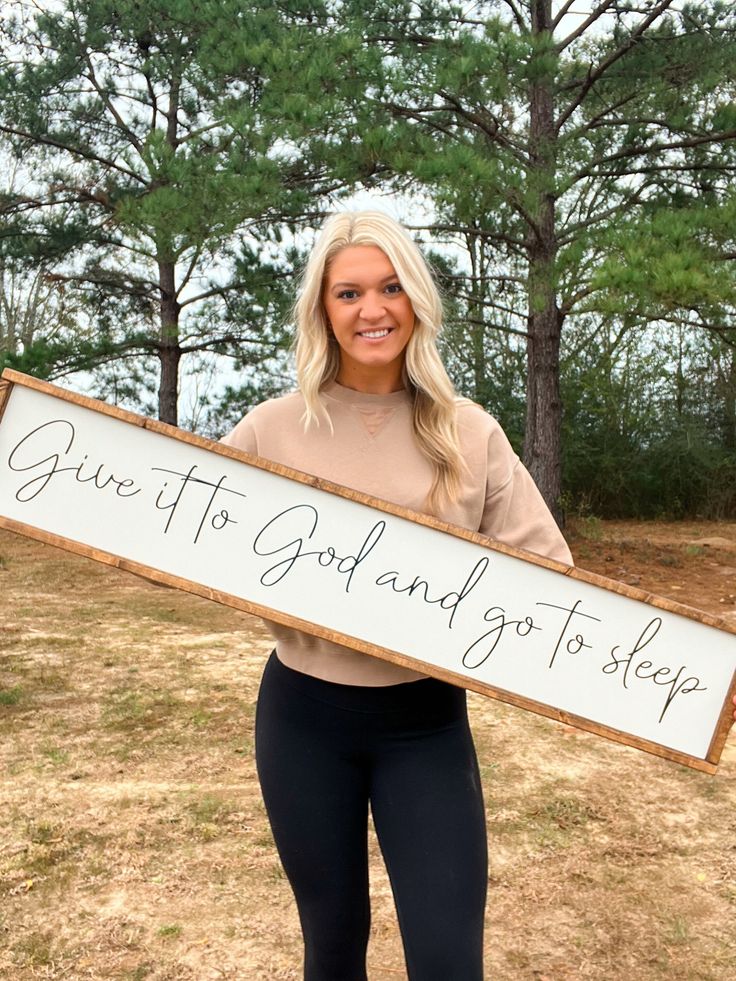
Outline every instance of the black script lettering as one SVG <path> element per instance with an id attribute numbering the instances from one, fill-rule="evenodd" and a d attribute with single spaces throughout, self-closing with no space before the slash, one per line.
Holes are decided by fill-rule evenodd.
<path id="1" fill-rule="evenodd" d="M 354 573 L 378 543 L 385 529 L 385 521 L 381 520 L 375 523 L 364 540 L 356 555 L 339 556 L 332 545 L 310 551 L 304 551 L 305 540 L 311 540 L 318 526 L 319 513 L 312 505 L 295 505 L 274 516 L 258 533 L 253 543 L 253 550 L 257 555 L 270 556 L 287 552 L 285 557 L 265 571 L 259 580 L 265 586 L 274 586 L 289 573 L 298 559 L 316 557 L 318 565 L 323 568 L 328 568 L 334 564 L 337 571 L 346 576 L 345 591 L 349 593 Z M 296 514 L 297 528 L 301 533 L 286 543 L 279 543 L 279 534 L 292 534 L 289 529 Z M 276 545 L 271 543 L 275 531 Z"/>
<path id="2" fill-rule="evenodd" d="M 287 556 L 264 572 L 259 580 L 265 586 L 275 586 L 291 569 L 301 554 L 305 539 L 310 540 L 315 531 L 318 523 L 318 511 L 310 505 L 296 505 L 281 512 L 272 518 L 258 533 L 253 543 L 253 550 L 257 555 L 270 556 L 288 552 Z M 277 544 L 270 548 L 269 533 L 282 532 L 282 528 L 286 523 L 287 515 L 289 523 L 294 515 L 305 522 L 305 529 L 301 535 L 284 544 Z"/>
<path id="3" fill-rule="evenodd" d="M 379 520 L 373 527 L 364 541 L 359 550 L 357 556 L 353 556 L 349 555 L 339 560 L 337 567 L 338 571 L 343 574 L 347 573 L 347 577 L 344 590 L 348 593 L 355 570 L 364 560 L 373 549 L 380 539 L 385 529 L 385 521 Z"/>
<path id="4" fill-rule="evenodd" d="M 156 509 L 170 512 L 168 516 L 163 534 L 167 534 L 178 507 L 188 489 L 210 488 L 212 492 L 202 513 L 192 542 L 196 544 L 213 506 L 217 495 L 222 492 L 244 498 L 248 495 L 223 486 L 227 475 L 221 476 L 216 482 L 208 481 L 193 475 L 198 468 L 195 463 L 186 473 L 155 467 L 151 469 L 156 472 L 166 473 L 178 478 L 181 482 L 175 497 L 171 501 L 165 502 L 164 497 L 169 481 L 165 481 L 161 490 L 156 497 L 155 503 Z M 216 530 L 222 530 L 226 525 L 239 523 L 231 518 L 227 509 L 223 508 L 210 518 L 209 525 Z"/>
<path id="5" fill-rule="evenodd" d="M 450 608 L 451 612 L 448 623 L 448 628 L 452 628 L 455 615 L 459 606 L 473 590 L 483 576 L 490 562 L 489 557 L 484 557 L 479 560 L 471 571 L 459 593 L 455 592 L 448 593 L 440 601 L 441 608 L 445 610 Z"/>
<path id="6" fill-rule="evenodd" d="M 568 615 L 558 636 L 557 641 L 548 666 L 552 669 L 561 645 L 565 639 L 567 630 L 573 618 L 577 616 L 600 623 L 600 618 L 580 612 L 578 608 L 582 601 L 578 600 L 569 608 L 539 601 L 536 605 L 559 610 Z M 584 637 L 577 632 L 573 637 L 567 640 L 566 649 L 570 654 L 576 654 L 585 649 L 590 649 L 592 645 L 584 643 Z"/>
<path id="7" fill-rule="evenodd" d="M 210 510 L 213 506 L 216 497 L 222 489 L 230 493 L 230 488 L 223 488 L 223 484 L 226 478 L 223 474 L 215 484 L 208 484 L 212 489 L 212 493 L 200 520 L 198 528 L 194 538 L 194 543 L 196 544 L 205 522 L 210 514 Z M 216 530 L 222 530 L 228 523 L 237 524 L 238 522 L 230 518 L 227 509 L 222 509 L 213 515 L 210 520 L 210 526 Z"/>
<path id="8" fill-rule="evenodd" d="M 519 620 L 507 620 L 505 609 L 497 605 L 486 610 L 484 614 L 484 620 L 492 624 L 491 629 L 476 639 L 467 649 L 462 659 L 463 666 L 470 669 L 476 669 L 486 662 L 494 652 L 506 629 L 514 626 L 517 637 L 526 637 L 534 630 L 540 631 L 540 627 L 535 626 L 532 618 L 527 616 Z M 471 658 L 472 652 L 485 641 L 488 642 L 488 638 L 492 639 L 490 645 L 474 663 Z"/>
<path id="9" fill-rule="evenodd" d="M 417 591 L 421 589 L 423 594 L 423 599 L 428 602 L 437 602 L 433 600 L 428 600 L 428 594 L 429 584 L 426 580 L 422 580 L 417 574 L 412 582 L 407 586 L 401 587 L 397 585 L 400 575 L 399 571 L 392 570 L 383 573 L 377 577 L 375 581 L 376 585 L 391 585 L 393 591 L 397 593 L 407 593 L 411 596 Z"/>
<path id="10" fill-rule="evenodd" d="M 670 689 L 666 697 L 664 705 L 658 721 L 661 723 L 667 711 L 674 700 L 678 695 L 707 690 L 707 686 L 700 686 L 700 679 L 696 677 L 688 677 L 680 682 L 680 678 L 686 670 L 683 664 L 671 681 L 667 680 L 659 681 L 657 676 L 671 673 L 669 668 L 663 667 L 653 673 L 650 679 L 656 684 Z"/>
<path id="11" fill-rule="evenodd" d="M 648 680 L 658 686 L 669 689 L 658 722 L 662 722 L 666 713 L 677 696 L 699 691 L 707 691 L 707 686 L 701 686 L 699 677 L 683 677 L 687 669 L 683 664 L 674 675 L 672 667 L 666 666 L 656 668 L 649 673 L 654 664 L 649 660 L 641 660 L 633 669 L 633 676 L 640 680 Z M 654 640 L 662 624 L 661 618 L 655 617 L 645 627 L 631 651 L 620 656 L 615 653 L 621 649 L 617 644 L 611 651 L 612 660 L 602 667 L 602 671 L 607 674 L 616 674 L 623 664 L 622 682 L 623 687 L 628 689 L 629 672 L 631 671 L 634 656 Z"/>
<path id="12" fill-rule="evenodd" d="M 471 571 L 459 592 L 451 591 L 434 599 L 429 596 L 429 582 L 416 575 L 411 583 L 405 586 L 398 585 L 400 574 L 394 570 L 385 572 L 378 576 L 375 581 L 376 585 L 390 585 L 394 593 L 406 593 L 411 596 L 420 591 L 421 599 L 429 605 L 439 604 L 442 610 L 451 610 L 447 628 L 452 628 L 457 609 L 472 591 L 485 573 L 490 561 L 486 556 L 479 560 Z"/>
<path id="13" fill-rule="evenodd" d="M 140 488 L 136 488 L 132 478 L 117 478 L 111 470 L 105 475 L 106 464 L 101 463 L 89 473 L 84 473 L 89 454 L 85 454 L 76 466 L 58 466 L 72 449 L 76 434 L 73 424 L 67 420 L 57 419 L 42 424 L 31 431 L 18 442 L 8 457 L 8 467 L 15 472 L 26 472 L 40 468 L 44 469 L 16 491 L 15 498 L 22 503 L 28 503 L 39 495 L 47 486 L 52 478 L 61 473 L 73 473 L 75 482 L 81 484 L 92 483 L 97 490 L 103 490 L 110 485 L 114 485 L 116 497 L 127 498 L 140 494 Z M 48 452 L 42 448 L 50 436 L 59 446 L 40 460 L 33 454 Z"/>
<path id="14" fill-rule="evenodd" d="M 661 617 L 655 617 L 649 622 L 641 633 L 632 650 L 620 657 L 615 653 L 620 650 L 620 645 L 614 646 L 610 652 L 612 659 L 601 668 L 604 674 L 615 674 L 623 664 L 622 681 L 623 687 L 628 689 L 628 678 L 634 656 L 642 650 L 653 641 L 662 625 Z M 651 666 L 651 662 L 647 661 L 641 663 Z"/>
<path id="15" fill-rule="evenodd" d="M 167 510 L 170 512 L 164 529 L 164 534 L 168 534 L 169 528 L 188 483 L 196 469 L 196 465 L 193 465 L 186 475 L 176 474 L 182 478 L 181 485 L 174 500 L 168 503 L 163 502 L 165 492 L 168 488 L 168 481 L 164 483 L 162 488 L 156 498 L 155 507 L 160 510 Z"/>

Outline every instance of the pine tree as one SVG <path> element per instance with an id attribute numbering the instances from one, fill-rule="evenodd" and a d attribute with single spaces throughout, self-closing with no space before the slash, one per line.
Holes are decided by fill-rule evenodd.
<path id="1" fill-rule="evenodd" d="M 340 185 L 310 149 L 310 136 L 330 110 L 320 80 L 340 70 L 340 55 L 324 30 L 325 11 L 319 3 L 278 4 L 272 0 L 65 0 L 51 4 L 16 5 L 15 16 L 4 24 L 5 55 L 0 73 L 0 129 L 26 177 L 22 189 L 5 192 L 1 206 L 5 221 L 0 247 L 9 259 L 45 266 L 48 276 L 84 297 L 95 340 L 78 347 L 78 367 L 134 356 L 159 362 L 159 418 L 176 424 L 180 363 L 184 355 L 211 350 L 236 355 L 247 346 L 273 353 L 285 304 L 292 294 L 291 265 L 280 238 L 319 212 L 323 195 Z"/>
<path id="2" fill-rule="evenodd" d="M 718 290 L 734 291 L 718 272 L 719 253 L 714 236 L 693 233 L 692 199 L 678 203 L 672 191 L 700 182 L 712 186 L 730 169 L 722 150 L 736 141 L 736 113 L 732 100 L 736 46 L 736 9 L 721 0 L 680 5 L 671 0 L 599 0 L 586 4 L 545 0 L 485 0 L 469 5 L 428 0 L 422 4 L 354 1 L 349 5 L 373 53 L 379 47 L 384 58 L 367 91 L 373 95 L 363 122 L 374 158 L 404 180 L 420 185 L 436 203 L 433 231 L 457 242 L 482 242 L 487 258 L 469 276 L 471 286 L 484 276 L 482 299 L 466 285 L 473 332 L 513 328 L 526 338 L 527 386 L 524 459 L 548 503 L 558 515 L 561 478 L 560 348 L 564 329 L 574 315 L 594 315 L 597 325 L 635 291 L 641 317 L 654 317 L 669 304 L 715 302 Z M 476 373 L 483 371 L 482 344 L 475 343 Z M 716 193 L 706 204 L 709 214 L 720 204 Z"/>

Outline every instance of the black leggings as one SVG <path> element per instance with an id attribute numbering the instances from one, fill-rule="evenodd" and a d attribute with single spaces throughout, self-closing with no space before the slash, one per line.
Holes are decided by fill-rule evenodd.
<path id="1" fill-rule="evenodd" d="M 323 681 L 286 667 L 272 653 L 262 680 L 256 720 L 256 758 L 263 796 L 279 854 L 297 902 L 305 944 L 304 981 L 366 981 L 366 952 L 370 922 L 368 885 L 367 820 L 369 803 L 394 895 L 410 981 L 483 981 L 483 928 L 487 878 L 485 815 L 476 758 L 467 720 L 464 690 L 430 679 L 385 687 L 346 686 Z"/>

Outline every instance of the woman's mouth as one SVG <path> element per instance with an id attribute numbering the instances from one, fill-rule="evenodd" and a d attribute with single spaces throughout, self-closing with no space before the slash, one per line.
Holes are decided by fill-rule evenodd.
<path id="1" fill-rule="evenodd" d="M 374 329 L 374 330 L 358 332 L 359 336 L 369 339 L 380 339 L 387 336 L 391 332 L 393 328 L 385 328 L 381 329 Z"/>

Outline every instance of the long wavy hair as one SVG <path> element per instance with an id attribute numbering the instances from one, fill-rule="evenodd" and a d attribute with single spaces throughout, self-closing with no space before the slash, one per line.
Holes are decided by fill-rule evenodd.
<path id="1" fill-rule="evenodd" d="M 340 364 L 340 350 L 329 328 L 322 297 L 327 270 L 335 255 L 348 246 L 378 246 L 390 260 L 414 310 L 415 325 L 406 349 L 403 380 L 413 399 L 413 428 L 420 450 L 433 466 L 435 476 L 427 501 L 428 508 L 435 513 L 444 501 L 456 500 L 464 467 L 459 445 L 456 416 L 457 396 L 438 353 L 436 341 L 442 324 L 442 306 L 438 290 L 422 254 L 403 226 L 384 213 L 373 211 L 337 213 L 326 220 L 305 267 L 294 309 L 296 328 L 295 354 L 298 383 L 306 404 L 304 418 L 305 428 L 329 415 L 319 395 L 324 386 L 336 378 Z"/>

